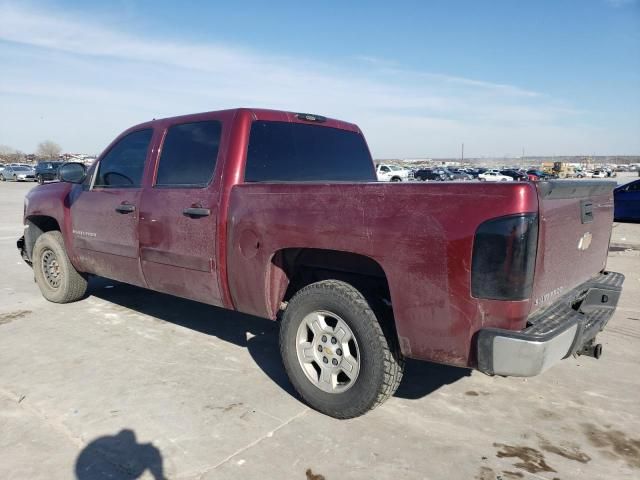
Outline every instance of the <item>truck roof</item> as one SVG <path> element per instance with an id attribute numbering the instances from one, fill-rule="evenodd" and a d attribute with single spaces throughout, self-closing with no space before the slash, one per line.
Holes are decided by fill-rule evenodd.
<path id="1" fill-rule="evenodd" d="M 336 119 L 325 117 L 321 115 L 311 113 L 293 112 L 277 110 L 241 107 L 240 108 L 202 112 L 177 116 L 154 119 L 150 121 L 141 123 L 131 127 L 127 131 L 135 130 L 146 127 L 150 127 L 165 123 L 173 123 L 178 120 L 182 122 L 198 121 L 205 120 L 213 114 L 218 114 L 225 113 L 234 116 L 238 114 L 243 115 L 247 115 L 253 120 L 258 120 L 313 124 L 327 127 L 336 128 L 361 133 L 359 127 L 355 124 Z"/>

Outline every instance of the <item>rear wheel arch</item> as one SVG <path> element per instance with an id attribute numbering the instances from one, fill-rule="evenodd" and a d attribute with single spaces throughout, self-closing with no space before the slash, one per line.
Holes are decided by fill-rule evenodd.
<path id="1" fill-rule="evenodd" d="M 272 315 L 274 318 L 282 308 L 296 293 L 308 285 L 325 280 L 337 280 L 346 282 L 361 292 L 382 317 L 389 328 L 396 335 L 392 309 L 390 288 L 386 274 L 382 266 L 371 257 L 357 253 L 335 250 L 308 248 L 287 248 L 275 252 L 271 259 L 266 288 Z"/>

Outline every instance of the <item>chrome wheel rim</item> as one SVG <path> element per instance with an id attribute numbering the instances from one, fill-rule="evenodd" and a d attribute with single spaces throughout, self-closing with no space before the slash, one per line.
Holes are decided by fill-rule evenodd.
<path id="1" fill-rule="evenodd" d="M 60 285 L 62 278 L 62 274 L 60 266 L 55 253 L 51 250 L 47 248 L 42 255 L 41 266 L 44 277 L 48 285 L 52 288 L 57 289 Z"/>
<path id="2" fill-rule="evenodd" d="M 341 393 L 352 387 L 355 383 L 359 374 L 360 366 L 360 354 L 357 341 L 352 331 L 345 321 L 336 314 L 326 311 L 315 311 L 304 317 L 298 329 L 296 337 L 296 350 L 299 363 L 307 378 L 318 388 L 327 393 Z"/>

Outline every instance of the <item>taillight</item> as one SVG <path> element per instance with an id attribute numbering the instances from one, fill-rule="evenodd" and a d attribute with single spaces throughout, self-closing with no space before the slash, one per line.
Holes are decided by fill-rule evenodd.
<path id="1" fill-rule="evenodd" d="M 529 298 L 532 291 L 538 235 L 538 218 L 536 214 L 522 214 L 522 215 L 502 217 L 484 222 L 478 228 L 475 235 L 473 250 L 471 280 L 472 295 L 477 298 L 501 300 L 523 300 Z"/>

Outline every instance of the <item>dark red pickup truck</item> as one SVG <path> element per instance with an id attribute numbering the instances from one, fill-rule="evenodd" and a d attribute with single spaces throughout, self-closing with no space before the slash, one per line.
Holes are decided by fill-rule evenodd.
<path id="1" fill-rule="evenodd" d="M 601 347 L 593 341 L 615 310 L 624 276 L 605 270 L 613 215 L 612 183 L 601 181 L 572 181 L 481 183 L 377 183 L 371 156 L 361 131 L 355 125 L 314 115 L 251 109 L 236 109 L 157 120 L 135 126 L 120 135 L 87 171 L 82 164 L 69 163 L 59 168 L 62 182 L 37 186 L 25 197 L 25 236 L 17 242 L 24 259 L 31 264 L 40 290 L 49 301 L 65 303 L 85 296 L 88 275 L 98 275 L 159 291 L 280 321 L 280 342 L 283 364 L 298 393 L 313 407 L 331 416 L 346 418 L 362 414 L 391 396 L 401 380 L 405 357 L 480 369 L 488 374 L 532 376 L 573 353 L 599 356 Z"/>

